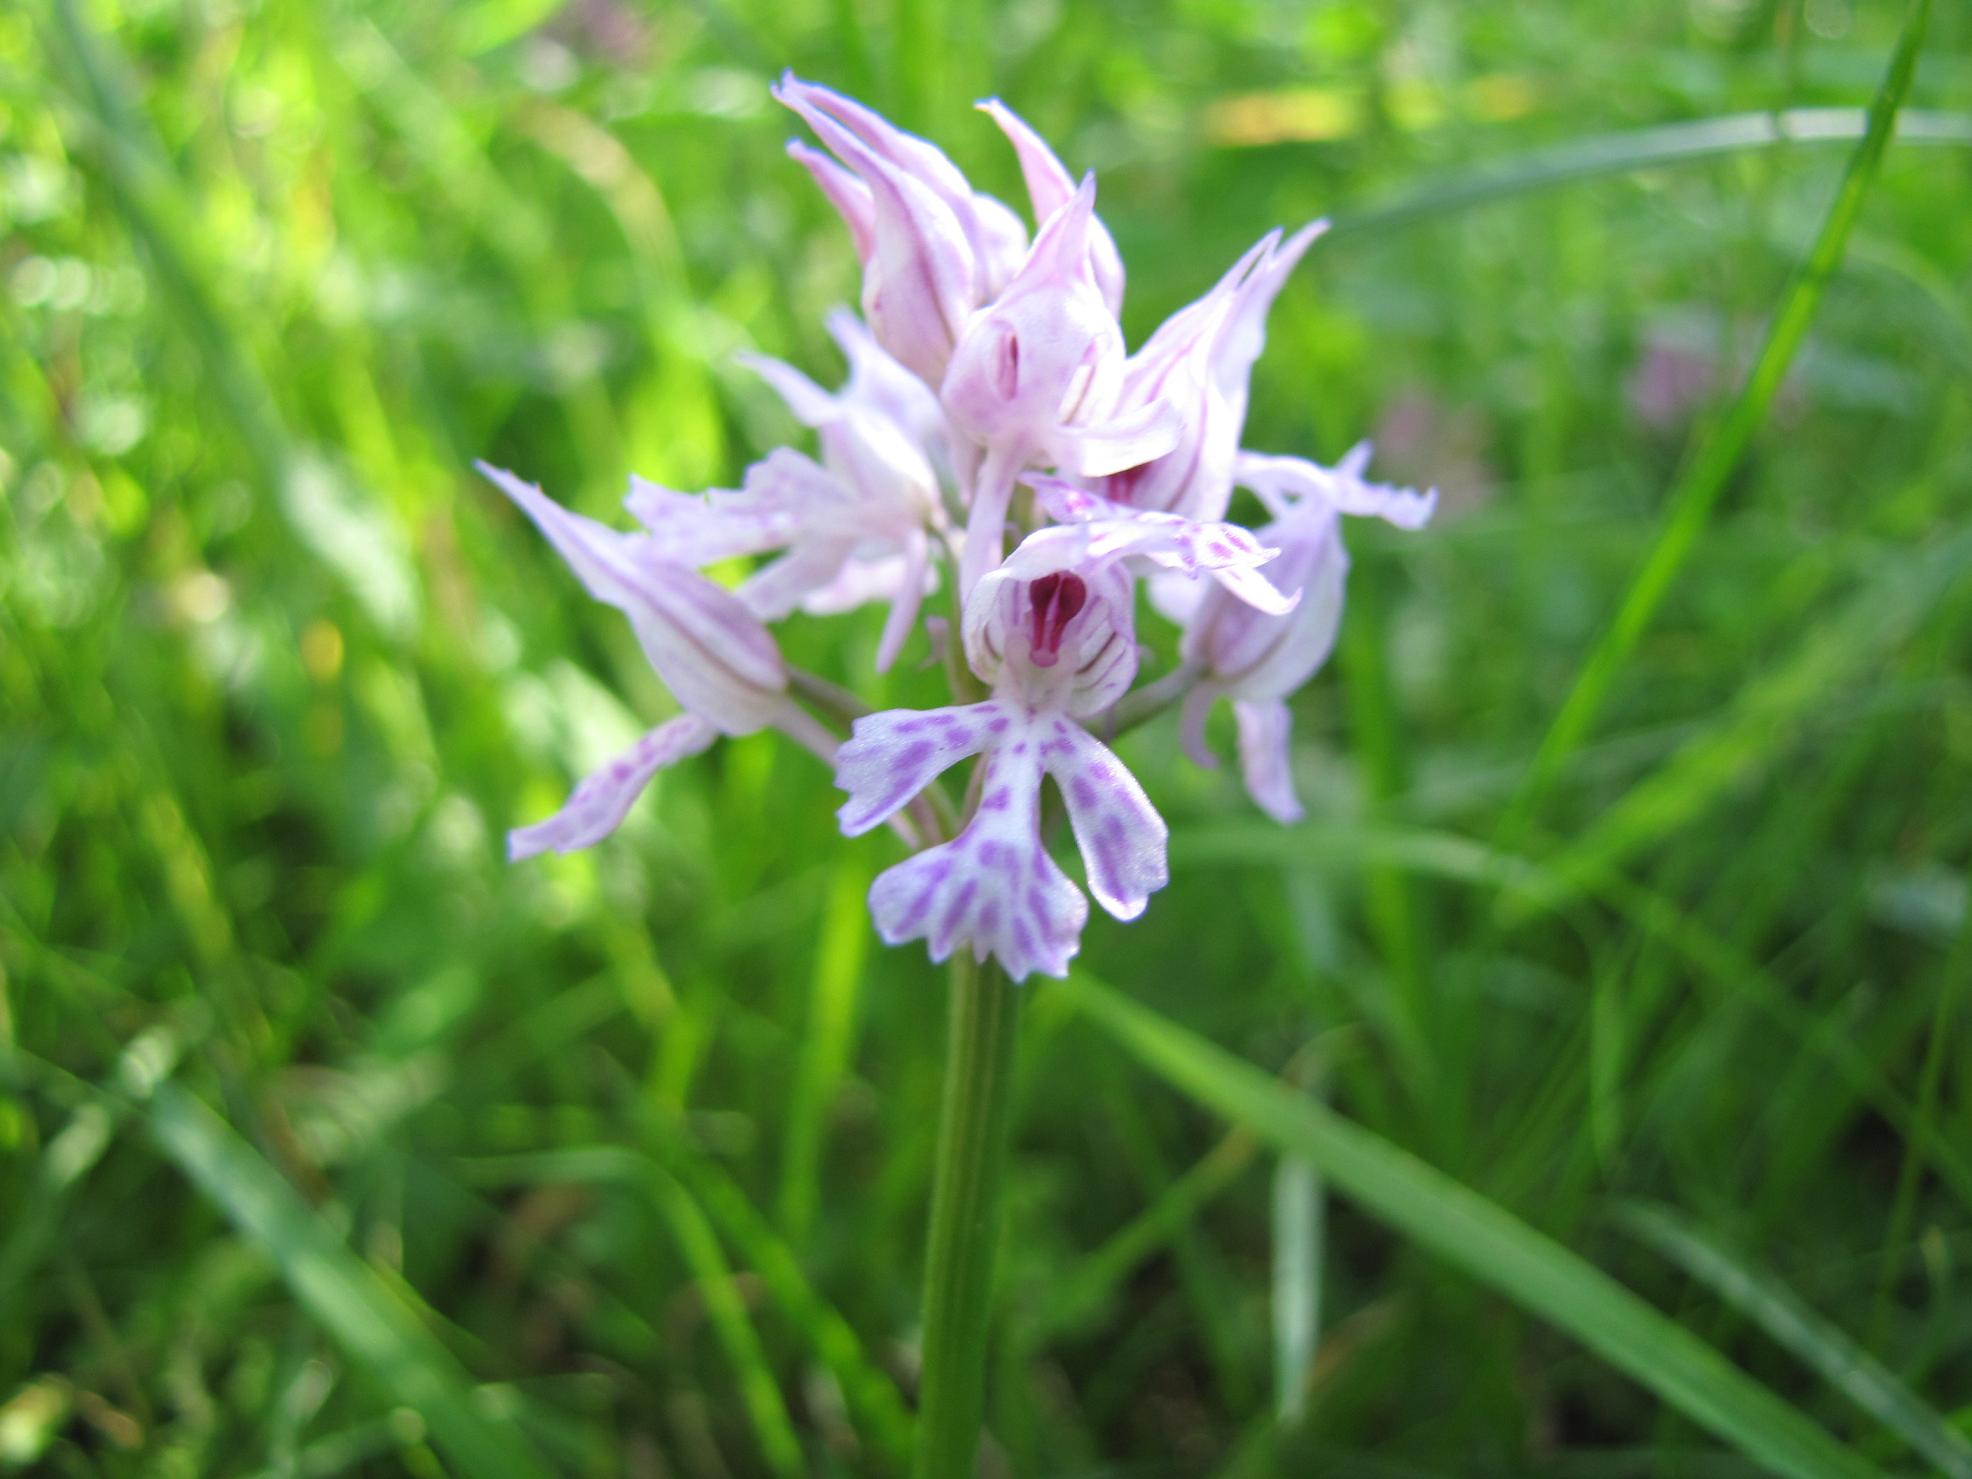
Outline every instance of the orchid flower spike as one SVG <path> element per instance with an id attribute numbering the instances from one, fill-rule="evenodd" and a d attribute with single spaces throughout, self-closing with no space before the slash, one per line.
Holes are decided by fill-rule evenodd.
<path id="1" fill-rule="evenodd" d="M 815 136 L 787 147 L 844 221 L 862 269 L 861 314 L 837 309 L 826 322 L 848 363 L 846 382 L 831 390 L 779 359 L 745 358 L 814 438 L 813 450 L 773 449 L 748 468 L 738 488 L 685 494 L 633 477 L 626 504 L 642 528 L 623 533 L 570 513 L 510 474 L 482 467 L 548 537 L 593 594 L 627 613 L 655 670 L 684 710 L 579 784 L 554 816 L 510 834 L 512 856 L 588 846 L 612 831 L 655 772 L 732 735 L 774 726 L 833 763 L 845 835 L 888 824 L 916 851 L 877 876 L 868 896 L 875 927 L 892 944 L 923 939 L 935 961 L 966 951 L 1017 978 L 1066 972 L 1095 902 L 1117 919 L 1135 919 L 1168 878 L 1166 824 L 1105 737 L 1181 701 L 1185 747 L 1206 766 L 1205 721 L 1219 698 L 1233 703 L 1246 789 L 1282 821 L 1301 814 L 1289 768 L 1289 696 L 1325 663 L 1336 637 L 1348 567 L 1340 516 L 1368 514 L 1411 529 L 1430 518 L 1434 496 L 1367 482 L 1365 447 L 1333 467 L 1241 449 L 1250 381 L 1273 302 L 1324 224 L 1264 235 L 1214 286 L 1129 354 L 1118 321 L 1126 277 L 1115 240 L 1097 216 L 1094 175 L 1073 176 L 1046 142 L 998 98 L 979 103 L 1015 151 L 1034 214 L 1033 235 L 1007 205 L 975 190 L 945 153 L 852 99 L 788 73 L 772 89 Z M 826 614 L 887 602 L 875 666 L 896 666 L 922 623 L 956 693 L 948 706 L 865 713 L 855 694 L 785 665 L 767 625 L 799 611 Z M 1164 676 L 1133 694 L 1141 658 L 1134 614 L 1139 583 L 1183 631 Z M 1049 854 L 1041 800 L 1051 778 L 1082 860 L 1081 888 Z M 1227 519 L 1235 486 L 1252 490 L 1269 521 L 1252 530 Z M 958 628 L 921 610 L 941 580 L 953 582 Z M 965 802 L 955 818 L 941 776 L 972 759 Z M 733 559 L 758 562 L 728 590 L 703 572 Z M 851 726 L 846 742 L 802 705 Z"/>
<path id="2" fill-rule="evenodd" d="M 1303 812 L 1293 785 L 1290 763 L 1291 716 L 1285 700 L 1319 670 L 1332 652 L 1340 623 L 1348 561 L 1341 534 L 1339 514 L 1370 515 L 1405 529 L 1420 529 L 1435 509 L 1436 494 L 1372 484 L 1361 478 L 1370 450 L 1366 443 L 1352 450 L 1334 470 L 1302 459 L 1242 454 L 1237 465 L 1237 480 L 1260 495 L 1276 517 L 1257 536 L 1279 551 L 1267 570 L 1273 581 L 1299 599 L 1290 612 L 1271 612 L 1232 597 L 1223 587 L 1195 587 L 1181 648 L 1183 659 L 1204 674 L 1185 701 L 1182 733 L 1193 761 L 1209 768 L 1217 763 L 1204 743 L 1205 722 L 1211 707 L 1221 696 L 1232 700 L 1244 783 L 1257 805 L 1282 823 L 1298 820 Z"/>

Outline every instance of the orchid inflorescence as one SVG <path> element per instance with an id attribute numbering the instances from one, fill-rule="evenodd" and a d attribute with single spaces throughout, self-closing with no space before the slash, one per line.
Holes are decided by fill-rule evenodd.
<path id="1" fill-rule="evenodd" d="M 1284 822 L 1301 815 L 1289 767 L 1289 696 L 1323 665 L 1336 638 L 1347 566 L 1339 515 L 1372 515 L 1409 530 L 1429 519 L 1436 496 L 1366 482 L 1363 446 L 1334 467 L 1241 449 L 1249 380 L 1274 297 L 1325 223 L 1265 235 L 1199 300 L 1175 313 L 1132 355 L 1117 324 L 1125 274 L 1113 239 L 1094 213 L 1094 175 L 1076 181 L 1044 142 L 998 100 L 980 104 L 1014 145 L 1038 224 L 1033 240 L 1014 211 L 974 189 L 943 152 L 846 97 L 787 74 L 774 90 L 828 149 L 788 145 L 847 224 L 863 269 L 862 318 L 838 309 L 827 324 L 850 364 L 846 385 L 832 394 L 782 361 L 748 359 L 816 438 L 820 459 L 783 447 L 749 468 L 740 488 L 688 495 L 633 478 L 626 505 L 643 529 L 624 533 L 567 511 L 507 471 L 481 467 L 538 525 L 594 596 L 625 611 L 652 666 L 684 710 L 580 783 L 557 814 L 510 834 L 512 857 L 589 847 L 612 831 L 655 772 L 728 736 L 777 727 L 835 765 L 841 829 L 852 837 L 889 822 L 917 851 L 876 878 L 868 899 L 878 931 L 892 944 L 924 938 L 935 961 L 963 947 L 1012 976 L 1064 974 L 1087 918 L 1087 901 L 1049 854 L 1043 838 L 1043 778 L 1053 778 L 1097 901 L 1117 919 L 1134 919 L 1168 878 L 1165 822 L 1104 738 L 1169 703 L 1182 703 L 1187 753 L 1209 767 L 1204 721 L 1218 698 L 1231 700 L 1245 785 L 1258 806 Z M 880 599 L 890 603 L 875 666 L 887 671 L 922 625 L 945 657 L 955 703 L 927 711 L 863 712 L 851 695 L 788 667 L 766 625 L 799 610 L 834 614 Z M 1177 660 L 1161 679 L 1132 691 L 1141 662 L 1133 612 L 1140 579 L 1154 605 L 1182 627 Z M 958 638 L 920 608 L 945 579 L 957 584 Z M 1270 520 L 1254 531 L 1224 520 L 1236 486 L 1254 493 Z M 962 822 L 935 781 L 977 756 Z M 716 562 L 772 555 L 730 590 L 700 572 Z M 845 743 L 813 712 L 854 721 Z"/>

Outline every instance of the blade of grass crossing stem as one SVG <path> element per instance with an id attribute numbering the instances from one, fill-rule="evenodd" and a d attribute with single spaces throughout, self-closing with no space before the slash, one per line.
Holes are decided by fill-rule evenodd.
<path id="1" fill-rule="evenodd" d="M 1616 1222 L 1718 1295 L 1864 1411 L 1876 1419 L 1953 1479 L 1972 1479 L 1972 1443 L 1924 1403 L 1887 1368 L 1851 1337 L 1805 1304 L 1789 1287 L 1727 1250 L 1669 1208 L 1632 1203 L 1620 1209 Z"/>
<path id="2" fill-rule="evenodd" d="M 1650 1389 L 1687 1417 L 1775 1472 L 1807 1479 L 1875 1475 L 1878 1470 L 1689 1331 L 1568 1249 L 1450 1177 L 1188 1031 L 1079 973 L 1057 987 L 1090 1020 L 1151 1069 L 1194 1100 L 1317 1167 L 1330 1185 L 1400 1233 L 1535 1313 Z"/>
<path id="3" fill-rule="evenodd" d="M 1145 1260 L 1168 1245 L 1179 1230 L 1190 1223 L 1243 1173 L 1255 1156 L 1257 1144 L 1252 1136 L 1236 1128 L 1168 1186 L 1144 1211 L 1049 1286 L 1045 1301 L 1013 1333 L 1010 1342 L 1024 1352 L 1036 1350 L 1052 1337 L 1071 1329 L 1098 1310 Z"/>
<path id="4" fill-rule="evenodd" d="M 852 1419 L 868 1442 L 900 1468 L 909 1456 L 912 1420 L 893 1381 L 877 1366 L 846 1319 L 815 1290 L 791 1248 L 721 1166 L 674 1131 L 666 1131 L 647 1154 L 620 1146 L 578 1146 L 472 1159 L 464 1164 L 477 1184 L 527 1186 L 555 1183 L 613 1186 L 637 1195 L 651 1190 L 668 1169 L 720 1233 L 841 1389 Z M 672 1209 L 662 1198 L 679 1190 L 673 1185 L 651 1193 L 667 1219 Z"/>
<path id="5" fill-rule="evenodd" d="M 811 980 L 808 1015 L 791 1095 L 776 1212 L 786 1236 L 798 1245 L 809 1236 L 818 1202 L 824 1135 L 832 1109 L 854 1053 L 869 930 L 865 900 L 869 878 L 860 867 L 837 868 L 825 909 Z"/>
<path id="6" fill-rule="evenodd" d="M 731 1364 L 761 1453 L 774 1473 L 791 1476 L 806 1472 L 801 1449 L 784 1401 L 714 1229 L 697 1203 L 677 1181 L 653 1167 L 651 1173 L 654 1197 L 699 1288 L 710 1323 Z"/>
<path id="7" fill-rule="evenodd" d="M 439 1451 L 462 1473 L 494 1479 L 545 1479 L 550 1471 L 521 1432 L 513 1414 L 492 1412 L 455 1358 L 424 1327 L 417 1316 L 296 1193 L 290 1184 L 200 1101 L 171 1083 L 159 1086 L 144 1108 L 150 1133 L 166 1157 L 273 1263 L 295 1297 L 387 1401 L 413 1409 L 424 1421 Z"/>
<path id="8" fill-rule="evenodd" d="M 1500 829 L 1504 850 L 1514 851 L 1536 807 L 1594 721 L 1617 676 L 1697 542 L 1722 491 L 1764 419 L 1840 262 L 1849 236 L 1876 175 L 1910 85 L 1929 14 L 1930 0 L 1912 0 L 1904 26 L 1869 112 L 1867 125 L 1807 256 L 1786 292 L 1742 389 L 1723 420 L 1695 451 L 1668 498 L 1662 530 L 1540 745 L 1523 784 Z"/>
<path id="9" fill-rule="evenodd" d="M 1272 1190 L 1272 1325 L 1274 1344 L 1276 1418 L 1283 1426 L 1293 1426 L 1305 1415 L 1309 1374 L 1313 1366 L 1320 1325 L 1320 1281 L 1323 1253 L 1323 1194 L 1317 1167 L 1303 1157 L 1286 1153 L 1276 1164 Z"/>

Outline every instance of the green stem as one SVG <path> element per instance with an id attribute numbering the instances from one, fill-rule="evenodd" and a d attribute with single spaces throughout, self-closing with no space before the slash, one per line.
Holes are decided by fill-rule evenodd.
<path id="1" fill-rule="evenodd" d="M 962 952 L 952 965 L 947 1066 L 928 1239 L 929 1246 L 924 1303 L 923 1368 L 915 1479 L 969 1479 L 973 1475 L 984 1404 L 986 1352 L 995 1257 L 999 1235 L 999 1196 L 1008 1135 L 1014 1053 L 1022 991 L 995 964 L 977 965 Z"/>

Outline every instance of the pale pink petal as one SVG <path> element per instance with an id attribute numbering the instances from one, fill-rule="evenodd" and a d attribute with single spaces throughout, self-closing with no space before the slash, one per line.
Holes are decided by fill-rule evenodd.
<path id="1" fill-rule="evenodd" d="M 917 531 L 906 541 L 903 566 L 878 648 L 876 669 L 880 674 L 889 671 L 915 627 L 931 573 L 929 541 L 922 531 Z"/>
<path id="2" fill-rule="evenodd" d="M 1237 290 L 1225 323 L 1218 333 L 1212 352 L 1213 372 L 1221 390 L 1238 409 L 1243 420 L 1249 374 L 1264 346 L 1266 318 L 1288 276 L 1312 243 L 1329 228 L 1326 220 L 1318 220 L 1303 228 L 1276 250 L 1270 250 Z"/>
<path id="3" fill-rule="evenodd" d="M 1169 455 L 1177 448 L 1185 428 L 1183 413 L 1169 401 L 1157 400 L 1092 424 L 1054 427 L 1047 435 L 1044 446 L 1057 466 L 1080 476 L 1101 477 L 1118 474 Z"/>
<path id="4" fill-rule="evenodd" d="M 1039 134 L 995 97 L 976 105 L 993 119 L 1014 147 L 1037 222 L 1045 220 L 1076 194 L 1077 183 Z M 1086 260 L 1094 282 L 1112 314 L 1120 311 L 1124 293 L 1124 269 L 1113 238 L 1098 220 L 1091 227 Z"/>
<path id="5" fill-rule="evenodd" d="M 1135 778 L 1115 754 L 1080 727 L 1058 717 L 1052 720 L 1040 745 L 1044 766 L 1060 788 L 1086 869 L 1091 894 L 1111 914 L 1126 921 L 1141 915 L 1150 894 L 1168 883 L 1167 828 Z"/>
<path id="6" fill-rule="evenodd" d="M 868 187 L 848 171 L 820 152 L 797 141 L 790 141 L 786 149 L 790 157 L 807 169 L 847 226 L 859 261 L 867 264 L 874 250 L 875 208 Z"/>
<path id="7" fill-rule="evenodd" d="M 896 709 L 858 718 L 852 726 L 852 738 L 841 746 L 836 757 L 836 785 L 849 796 L 836 813 L 845 836 L 856 836 L 878 825 L 903 808 L 949 767 L 994 745 L 1012 728 L 1013 718 L 1004 705 L 991 702 L 923 711 Z"/>
<path id="8" fill-rule="evenodd" d="M 891 945 L 924 938 L 933 961 L 944 961 L 958 948 L 969 947 L 977 960 L 994 957 L 1016 982 L 1033 973 L 1064 976 L 1087 918 L 1087 902 L 1045 850 L 1039 835 L 1040 758 L 1022 741 L 993 753 L 986 763 L 979 808 L 959 836 L 888 869 L 873 884 L 868 901 L 879 934 Z"/>
<path id="9" fill-rule="evenodd" d="M 774 389 L 798 421 L 809 427 L 819 426 L 841 414 L 837 399 L 796 368 L 776 358 L 745 352 L 735 355 L 736 362 L 758 375 Z"/>
<path id="10" fill-rule="evenodd" d="M 845 543 L 809 537 L 794 543 L 785 553 L 754 570 L 734 592 L 761 621 L 778 621 L 804 605 L 814 593 L 828 588 L 838 579 L 848 562 L 851 547 Z"/>
<path id="11" fill-rule="evenodd" d="M 909 150 L 915 162 L 909 169 L 874 151 L 834 115 L 875 118 L 867 109 L 789 76 L 776 88 L 776 96 L 800 114 L 826 146 L 869 188 L 873 206 L 873 253 L 864 265 L 863 306 L 870 327 L 888 353 L 933 384 L 944 374 L 961 321 L 977 300 L 976 257 L 963 225 L 945 199 L 919 175 L 923 160 Z M 913 142 L 942 159 L 935 149 L 919 140 Z"/>
<path id="12" fill-rule="evenodd" d="M 547 850 L 567 853 L 594 845 L 619 826 L 628 809 L 658 770 L 707 749 L 717 736 L 715 728 L 692 715 L 682 715 L 644 734 L 633 746 L 581 781 L 560 810 L 541 822 L 508 833 L 508 857 L 514 862 Z"/>
<path id="13" fill-rule="evenodd" d="M 1438 496 L 1435 489 L 1420 493 L 1411 489 L 1369 482 L 1362 475 L 1369 457 L 1369 445 L 1365 442 L 1352 449 L 1333 470 L 1303 458 L 1241 452 L 1235 468 L 1238 484 L 1252 489 L 1276 506 L 1314 499 L 1344 514 L 1378 517 L 1398 528 L 1412 531 L 1426 525 L 1435 510 Z"/>
<path id="14" fill-rule="evenodd" d="M 689 494 L 671 490 L 633 475 L 624 506 L 649 532 L 659 553 L 665 558 L 694 568 L 779 547 L 794 537 L 798 525 L 795 509 L 782 500 L 761 498 L 755 494 L 725 490 Z"/>
<path id="15" fill-rule="evenodd" d="M 1208 574 L 1239 599 L 1261 611 L 1279 614 L 1292 610 L 1299 597 L 1281 592 L 1258 568 L 1278 554 L 1243 527 L 1223 522 L 1202 522 L 1173 514 L 1139 510 L 1104 499 L 1057 478 L 1036 474 L 1026 479 L 1049 515 L 1062 523 L 1037 532 L 1008 560 L 1008 567 L 1022 573 L 1039 557 L 1065 564 L 1118 559 L 1138 560 L 1145 567 L 1187 575 Z M 1075 548 L 1079 553 L 1042 552 L 1050 545 Z"/>
<path id="16" fill-rule="evenodd" d="M 1238 745 L 1244 783 L 1252 799 L 1273 818 L 1287 825 L 1300 820 L 1305 815 L 1294 788 L 1291 763 L 1291 714 L 1286 704 L 1278 700 L 1265 702 L 1234 701 L 1233 707 L 1238 729 Z"/>
<path id="17" fill-rule="evenodd" d="M 562 508 L 534 486 L 481 461 L 476 466 L 526 512 L 595 597 L 626 613 L 650 663 L 684 708 L 729 734 L 746 734 L 775 721 L 785 710 L 786 670 L 773 638 L 739 599 L 681 563 L 664 558 L 648 534 L 624 534 Z"/>

